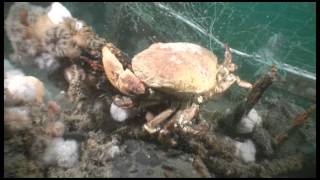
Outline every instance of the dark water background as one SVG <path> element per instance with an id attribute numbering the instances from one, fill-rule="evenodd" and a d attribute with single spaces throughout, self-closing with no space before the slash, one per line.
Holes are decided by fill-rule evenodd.
<path id="1" fill-rule="evenodd" d="M 250 55 L 259 55 L 261 58 L 250 58 L 234 54 L 233 59 L 235 63 L 239 65 L 238 73 L 244 80 L 253 81 L 273 63 L 278 63 L 280 78 L 284 79 L 284 83 L 278 85 L 278 89 L 272 92 L 285 94 L 290 92 L 296 103 L 306 108 L 310 105 L 310 97 L 307 98 L 298 93 L 308 88 L 315 88 L 315 79 L 306 78 L 302 75 L 290 73 L 282 67 L 284 63 L 315 75 L 316 71 L 316 4 L 303 2 L 284 3 L 253 3 L 249 2 L 241 3 L 162 3 L 160 4 L 171 9 L 176 15 L 171 14 L 154 3 L 98 3 L 94 2 L 84 3 L 67 2 L 62 4 L 68 8 L 74 17 L 81 19 L 93 27 L 99 35 L 108 39 L 131 56 L 144 49 L 154 42 L 160 41 L 165 42 L 184 41 L 197 43 L 213 51 L 222 59 L 224 50 L 212 38 L 216 38 L 223 43 L 227 42 L 232 48 Z M 4 49 L 4 57 L 8 57 L 11 50 L 8 40 L 5 34 Z M 9 6 L 13 3 L 4 3 L 4 17 L 5 19 Z M 32 3 L 46 7 L 52 3 Z M 183 17 L 185 21 L 193 23 L 194 28 L 179 18 Z M 207 34 L 201 33 L 196 27 L 203 29 Z M 289 85 L 294 85 L 293 90 L 288 89 Z M 314 93 L 311 98 L 316 98 Z"/>

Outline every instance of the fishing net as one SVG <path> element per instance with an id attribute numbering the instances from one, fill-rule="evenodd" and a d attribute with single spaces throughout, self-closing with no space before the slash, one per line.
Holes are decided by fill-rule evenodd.
<path id="1" fill-rule="evenodd" d="M 295 94 L 315 100 L 316 58 L 315 48 L 316 36 L 316 14 L 315 3 L 255 3 L 249 2 L 243 3 L 207 2 L 197 3 L 193 2 L 173 3 L 158 2 L 152 3 L 137 2 L 123 3 L 97 3 L 93 2 L 87 3 L 75 3 L 68 2 L 63 3 L 71 12 L 73 16 L 83 20 L 93 27 L 96 32 L 109 40 L 131 56 L 141 51 L 154 42 L 168 42 L 181 41 L 197 43 L 211 50 L 218 55 L 221 63 L 223 59 L 224 43 L 228 43 L 233 53 L 233 60 L 240 68 L 236 71 L 243 79 L 253 82 L 273 64 L 277 65 L 278 71 L 280 76 L 279 87 L 284 90 L 288 90 Z M 307 94 L 301 94 L 305 89 L 309 89 Z"/>
<path id="2" fill-rule="evenodd" d="M 159 34 L 166 37 L 172 41 L 186 41 L 198 43 L 210 49 L 214 52 L 223 50 L 224 43 L 228 43 L 232 49 L 233 53 L 239 56 L 237 62 L 238 63 L 245 61 L 254 67 L 255 74 L 259 74 L 265 68 L 273 64 L 277 65 L 281 74 L 285 76 L 289 72 L 310 79 L 315 79 L 315 44 L 316 40 L 315 35 L 315 4 L 311 3 L 224 3 L 209 2 L 211 3 L 129 3 L 125 5 L 136 22 L 142 21 L 150 26 Z"/>
<path id="3" fill-rule="evenodd" d="M 209 2 L 196 3 L 192 2 L 169 3 L 163 2 L 147 3 L 141 2 L 119 3 L 75 3 L 67 2 L 64 4 L 72 13 L 76 17 L 84 20 L 96 30 L 100 34 L 106 35 L 111 40 L 117 41 L 119 36 L 129 39 L 139 33 L 144 32 L 144 36 L 155 41 L 160 39 L 167 41 L 184 41 L 197 43 L 211 50 L 217 54 L 223 56 L 224 43 L 228 43 L 234 55 L 234 61 L 241 66 L 245 66 L 249 64 L 250 66 L 245 68 L 246 74 L 253 74 L 258 75 L 273 64 L 276 64 L 281 75 L 285 77 L 289 73 L 309 79 L 316 80 L 316 52 L 315 48 L 316 38 L 316 12 L 315 3 L 264 3 L 249 2 L 243 3 Z M 152 36 L 146 32 L 150 28 L 153 32 Z M 136 34 L 127 34 L 129 29 Z"/>

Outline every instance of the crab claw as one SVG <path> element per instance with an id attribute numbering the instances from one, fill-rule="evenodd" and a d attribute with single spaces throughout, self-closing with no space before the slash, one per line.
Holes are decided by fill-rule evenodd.
<path id="1" fill-rule="evenodd" d="M 137 95 L 144 94 L 145 92 L 145 87 L 143 83 L 128 69 L 124 70 L 123 66 L 118 59 L 110 50 L 108 47 L 104 46 L 102 50 L 103 60 L 103 64 L 106 76 L 113 86 L 118 89 L 118 90 L 124 94 L 134 96 L 132 95 Z"/>

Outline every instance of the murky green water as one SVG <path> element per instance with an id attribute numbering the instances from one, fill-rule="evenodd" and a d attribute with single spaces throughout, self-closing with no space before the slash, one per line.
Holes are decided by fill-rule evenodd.
<path id="1" fill-rule="evenodd" d="M 276 64 L 279 69 L 279 75 L 288 83 L 294 84 L 299 87 L 291 88 L 290 92 L 299 96 L 306 97 L 298 93 L 302 87 L 315 88 L 315 70 L 316 56 L 315 52 L 316 34 L 316 16 L 315 3 L 103 3 L 66 3 L 65 4 L 75 16 L 86 21 L 99 33 L 108 38 L 131 56 L 144 49 L 154 42 L 162 41 L 162 42 L 185 41 L 197 43 L 210 49 L 223 59 L 223 43 L 227 43 L 235 50 L 233 59 L 239 66 L 238 73 L 245 79 L 253 81 L 271 65 Z M 296 81 L 307 81 L 297 85 Z M 308 98 L 315 99 L 315 93 Z M 282 84 L 279 89 L 287 89 Z"/>
<path id="2" fill-rule="evenodd" d="M 269 61 L 283 63 L 305 70 L 311 73 L 315 73 L 316 53 L 315 55 L 316 31 L 316 14 L 315 3 L 265 3 L 199 3 L 102 3 L 64 3 L 74 16 L 84 20 L 89 24 L 100 34 L 104 34 L 109 35 L 108 39 L 115 39 L 115 33 L 120 34 L 125 38 L 130 39 L 129 35 L 134 36 L 139 36 L 140 31 L 147 28 L 156 33 L 170 37 L 170 41 L 186 41 L 190 40 L 197 41 L 202 45 L 207 47 L 218 53 L 222 50 L 220 46 L 216 47 L 216 41 L 209 37 L 209 34 L 216 38 L 223 43 L 228 43 L 232 48 L 251 55 L 256 54 L 262 57 L 257 60 L 253 60 L 244 56 L 239 56 L 239 64 L 242 61 L 250 61 L 254 64 L 262 65 L 259 60 L 270 64 Z M 135 23 L 144 22 L 147 24 L 138 24 L 134 27 L 129 27 L 134 29 L 136 34 L 125 34 L 126 29 L 120 26 L 124 20 L 129 20 L 137 22 Z M 176 16 L 181 16 L 196 26 L 190 29 L 190 25 Z M 205 31 L 207 35 L 198 31 L 197 27 Z M 37 3 L 45 6 L 49 3 Z M 164 6 L 169 9 L 160 8 Z M 182 29 L 177 29 L 178 25 Z M 126 22 L 132 24 L 134 22 Z M 144 27 L 140 25 L 150 26 Z"/>
<path id="3" fill-rule="evenodd" d="M 269 95 L 277 95 L 291 99 L 305 108 L 314 103 L 316 98 L 315 86 L 316 68 L 316 3 L 265 3 L 177 3 L 71 3 L 62 3 L 69 9 L 73 16 L 86 22 L 101 36 L 106 38 L 132 57 L 138 52 L 144 49 L 154 42 L 166 42 L 183 41 L 197 43 L 213 51 L 222 61 L 224 52 L 223 44 L 227 42 L 234 51 L 233 56 L 234 62 L 239 65 L 238 73 L 242 79 L 253 82 L 264 72 L 269 69 L 271 64 L 276 64 L 279 70 L 279 82 L 274 85 L 272 90 L 265 93 Z M 10 52 L 10 44 L 5 40 L 4 52 L 6 58 Z M 6 3 L 5 8 L 5 18 L 10 3 Z M 45 7 L 51 3 L 34 3 Z M 309 88 L 310 92 L 304 93 Z"/>

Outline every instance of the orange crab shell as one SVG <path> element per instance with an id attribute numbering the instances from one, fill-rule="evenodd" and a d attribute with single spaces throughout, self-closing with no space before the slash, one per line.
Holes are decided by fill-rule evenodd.
<path id="1" fill-rule="evenodd" d="M 203 94 L 213 89 L 216 85 L 216 76 L 218 69 L 217 56 L 205 48 L 195 44 L 182 42 L 177 43 L 157 43 L 153 44 L 147 49 L 141 52 L 134 57 L 132 61 L 132 68 L 136 76 L 149 87 L 159 89 L 171 94 Z"/>

